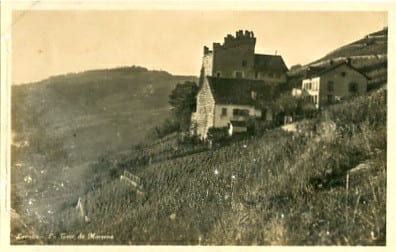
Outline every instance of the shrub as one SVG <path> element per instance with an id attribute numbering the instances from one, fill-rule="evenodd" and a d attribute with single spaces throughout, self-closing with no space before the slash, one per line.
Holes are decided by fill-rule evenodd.
<path id="1" fill-rule="evenodd" d="M 163 124 L 154 128 L 154 133 L 157 138 L 161 138 L 174 132 L 176 132 L 180 130 L 180 124 L 178 121 L 170 119 L 166 119 Z"/>
<path id="2" fill-rule="evenodd" d="M 211 144 L 217 144 L 219 145 L 224 144 L 230 141 L 231 138 L 228 133 L 228 128 L 226 127 L 222 127 L 224 128 L 209 128 L 207 136 L 207 140 L 211 142 L 213 143 Z"/>

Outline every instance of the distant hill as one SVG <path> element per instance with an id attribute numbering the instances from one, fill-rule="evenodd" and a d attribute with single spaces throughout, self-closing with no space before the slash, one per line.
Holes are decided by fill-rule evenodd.
<path id="1" fill-rule="evenodd" d="M 298 86 L 300 83 L 306 69 L 310 66 L 325 66 L 333 62 L 335 63 L 347 60 L 347 58 L 351 59 L 351 64 L 365 74 L 370 77 L 369 84 L 369 89 L 375 88 L 387 82 L 387 58 L 388 36 L 388 29 L 386 26 L 384 29 L 369 34 L 358 40 L 336 49 L 319 59 L 304 66 L 296 66 L 291 68 L 289 75 L 291 78 L 291 86 Z"/>
<path id="2" fill-rule="evenodd" d="M 326 60 L 327 60 L 339 57 L 367 56 L 368 55 L 386 55 L 387 51 L 388 29 L 386 26 L 385 28 L 379 31 L 371 33 L 367 35 L 363 38 L 341 47 L 329 53 L 322 58 L 312 63 L 311 64 Z"/>
<path id="3" fill-rule="evenodd" d="M 53 185 L 61 181 L 65 194 L 62 198 L 67 197 L 66 191 L 79 188 L 84 183 L 82 175 L 90 164 L 98 160 L 100 156 L 117 154 L 131 149 L 131 147 L 143 141 L 147 143 L 154 127 L 162 123 L 170 114 L 168 96 L 177 83 L 181 83 L 185 81 L 196 81 L 196 77 L 190 76 L 175 76 L 163 71 L 150 71 L 141 67 L 125 67 L 121 68 L 89 71 L 80 73 L 57 76 L 35 83 L 12 86 L 12 131 L 13 135 L 12 156 L 12 185 L 13 195 L 13 206 L 18 214 L 25 216 L 21 211 L 27 208 L 30 193 L 40 192 L 45 194 L 47 199 L 53 195 Z M 44 202 L 38 203 L 29 202 L 29 205 L 40 207 L 48 205 Z"/>
<path id="4" fill-rule="evenodd" d="M 187 80 L 193 80 L 197 78 L 190 76 L 174 76 L 164 71 L 152 71 L 139 67 L 125 67 L 113 69 L 88 71 L 81 73 L 53 77 L 36 83 L 12 87 L 12 130 L 16 134 L 14 139 L 18 142 L 28 141 L 30 146 L 37 147 L 39 151 L 48 154 L 45 144 L 61 143 L 68 160 L 80 162 L 96 158 L 102 151 L 115 152 L 128 148 L 146 138 L 151 128 L 158 124 L 169 115 L 168 95 L 177 83 Z M 49 140 L 53 143 L 43 143 L 45 139 Z"/>

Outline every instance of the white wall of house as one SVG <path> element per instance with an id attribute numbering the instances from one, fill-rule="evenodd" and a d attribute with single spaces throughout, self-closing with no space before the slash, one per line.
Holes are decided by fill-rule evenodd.
<path id="1" fill-rule="evenodd" d="M 320 97 L 319 99 L 320 82 L 320 78 L 322 77 L 314 77 L 316 78 L 305 79 L 303 80 L 302 87 L 303 90 L 307 91 L 307 92 L 312 98 L 313 103 L 315 104 L 316 108 L 319 108 L 319 103 Z"/>
<path id="2" fill-rule="evenodd" d="M 245 110 L 249 111 L 248 112 L 248 116 L 255 117 L 261 117 L 262 115 L 261 111 L 254 108 L 254 106 L 244 105 L 227 105 L 217 104 L 215 105 L 214 116 L 214 127 L 227 127 L 231 120 L 238 121 L 242 121 L 246 120 L 246 116 L 236 115 L 234 115 L 234 109 Z"/>

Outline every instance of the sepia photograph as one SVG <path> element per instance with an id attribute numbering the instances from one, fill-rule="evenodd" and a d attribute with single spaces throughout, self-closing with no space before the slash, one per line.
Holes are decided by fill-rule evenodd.
<path id="1" fill-rule="evenodd" d="M 387 10 L 302 10 L 171 8 L 40 9 L 37 1 L 26 7 L 14 9 L 10 13 L 11 24 L 2 35 L 2 47 L 8 43 L 9 76 L 9 161 L 3 174 L 9 179 L 7 200 L 0 202 L 9 214 L 9 245 L 154 245 L 249 246 L 387 246 L 387 233 L 388 15 Z"/>

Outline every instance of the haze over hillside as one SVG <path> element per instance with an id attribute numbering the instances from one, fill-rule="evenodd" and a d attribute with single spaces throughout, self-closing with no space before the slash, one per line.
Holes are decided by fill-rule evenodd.
<path id="1" fill-rule="evenodd" d="M 124 150 L 146 138 L 151 129 L 162 121 L 169 115 L 168 95 L 177 83 L 187 80 L 195 80 L 195 77 L 187 76 L 173 76 L 168 73 L 160 71 L 148 71 L 144 68 L 134 67 L 116 68 L 118 69 L 88 71 L 81 73 L 52 77 L 37 83 L 12 87 L 12 129 L 17 143 L 28 141 L 30 146 L 37 149 L 39 153 L 48 155 L 47 147 L 54 145 L 62 148 L 66 162 L 79 163 L 97 158 L 101 154 L 108 152 L 114 153 Z M 53 159 L 59 161 L 58 156 Z"/>

